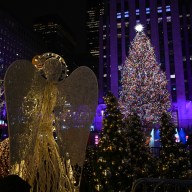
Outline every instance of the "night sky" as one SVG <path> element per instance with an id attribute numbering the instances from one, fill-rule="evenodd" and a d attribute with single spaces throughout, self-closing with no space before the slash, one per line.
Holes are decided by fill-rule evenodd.
<path id="1" fill-rule="evenodd" d="M 76 37 L 78 45 L 78 49 L 83 52 L 85 48 L 85 43 L 86 39 L 85 34 L 85 29 L 86 7 L 86 0 L 79 0 L 75 1 L 69 0 L 71 1 L 63 0 L 65 1 L 59 0 L 48 1 L 40 0 L 27 1 L 22 2 L 21 0 L 15 1 L 7 0 L 3 0 L 5 1 L 1 1 L 0 10 L 6 12 L 16 19 L 21 23 L 28 26 L 31 26 L 33 22 L 36 17 L 41 16 L 48 14 L 56 14 L 61 17 L 66 24 L 72 30 Z"/>

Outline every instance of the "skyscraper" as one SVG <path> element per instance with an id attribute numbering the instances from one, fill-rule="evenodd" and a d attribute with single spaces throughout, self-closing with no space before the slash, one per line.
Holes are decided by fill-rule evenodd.
<path id="1" fill-rule="evenodd" d="M 87 0 L 86 5 L 86 35 L 87 39 L 86 43 L 87 57 L 86 55 L 87 61 L 89 58 L 89 63 L 91 64 L 87 65 L 94 71 L 98 78 L 99 64 L 99 36 L 100 20 L 100 16 L 104 14 L 104 1 L 102 0 L 96 0 L 98 1 L 92 0 Z"/>
<path id="2" fill-rule="evenodd" d="M 128 54 L 129 46 L 135 35 L 135 31 L 134 27 L 137 23 L 141 23 L 144 27 L 145 32 L 150 38 L 156 54 L 157 60 L 161 65 L 162 70 L 166 72 L 167 79 L 169 83 L 168 85 L 168 89 L 171 94 L 174 114 L 177 118 L 174 119 L 178 122 L 178 127 L 183 128 L 192 128 L 192 34 L 192 16 L 192 2 L 187 0 L 182 1 L 180 0 L 157 0 L 153 1 L 147 0 L 138 0 L 134 1 L 130 0 L 108 0 L 106 4 L 107 8 L 100 21 L 100 54 L 99 79 L 100 101 L 102 101 L 102 96 L 105 95 L 106 91 L 111 90 L 118 98 L 121 87 L 121 74 L 120 72 L 121 66 Z"/>
<path id="3" fill-rule="evenodd" d="M 3 140 L 8 137 L 7 121 L 6 106 L 4 103 L 4 77 L 6 72 L 8 68 L 14 61 L 23 59 L 31 61 L 34 56 L 45 51 L 43 44 L 40 38 L 33 33 L 33 31 L 27 28 L 22 25 L 16 20 L 5 12 L 0 12 L 0 93 L 0 141 Z"/>
<path id="4" fill-rule="evenodd" d="M 65 61 L 69 69 L 70 74 L 77 67 L 75 63 L 75 56 L 76 40 L 74 36 L 74 35 L 70 29 L 63 21 L 58 15 L 53 14 L 49 14 L 36 18 L 33 25 L 34 32 L 39 35 L 42 39 L 44 44 L 46 47 L 46 52 L 52 52 L 57 54 L 61 56 Z"/>
<path id="5" fill-rule="evenodd" d="M 100 24 L 99 20 L 101 15 L 103 15 L 104 11 L 103 2 L 103 0 L 93 1 L 95 0 L 91 0 L 87 1 L 87 6 L 86 19 L 87 43 L 87 49 L 89 53 L 93 56 L 98 58 L 99 56 L 99 28 Z"/>
<path id="6" fill-rule="evenodd" d="M 37 37 L 33 32 L 33 31 L 23 26 L 16 20 L 5 12 L 0 12 L 0 79 L 4 81 L 4 76 L 6 71 L 10 64 L 16 60 L 21 59 L 32 60 L 33 56 L 40 52 L 44 52 L 44 47 L 40 38 Z"/>

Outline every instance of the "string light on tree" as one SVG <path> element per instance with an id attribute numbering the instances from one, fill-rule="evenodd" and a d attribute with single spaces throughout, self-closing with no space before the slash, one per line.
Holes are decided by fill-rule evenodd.
<path id="1" fill-rule="evenodd" d="M 122 115 L 120 111 L 117 98 L 111 92 L 107 92 L 109 93 L 104 97 L 104 101 L 106 105 L 106 109 L 104 113 L 103 122 L 103 126 L 100 139 L 95 154 L 94 154 L 96 162 L 92 164 L 93 173 L 91 177 L 93 181 L 90 186 L 92 192 L 94 185 L 98 192 L 98 185 L 99 187 L 99 191 L 130 191 L 130 187 L 132 183 L 132 173 L 130 172 L 131 168 L 129 164 L 131 156 L 129 146 L 126 138 L 124 132 L 124 127 L 122 119 Z"/>
<path id="2" fill-rule="evenodd" d="M 131 165 L 133 173 L 132 172 L 133 181 L 136 180 L 140 178 L 152 176 L 155 177 L 156 175 L 156 168 L 155 159 L 151 153 L 149 145 L 146 145 L 146 136 L 142 126 L 141 121 L 138 115 L 136 114 L 132 114 L 134 115 L 129 115 L 125 120 L 125 127 L 126 131 L 127 139 L 129 142 L 130 149 L 131 153 Z"/>
<path id="3" fill-rule="evenodd" d="M 120 98 L 119 100 L 121 107 L 122 112 L 126 117 L 130 114 L 137 113 L 141 119 L 143 124 L 153 124 L 158 123 L 161 115 L 165 111 L 169 111 L 171 104 L 170 95 L 167 88 L 167 81 L 165 73 L 161 70 L 160 65 L 156 60 L 156 58 L 153 46 L 151 44 L 150 40 L 145 34 L 143 30 L 145 28 L 140 24 L 136 24 L 135 29 L 137 32 L 135 37 L 131 43 L 129 50 L 129 54 L 122 66 L 121 75 L 121 79 L 122 89 L 120 92 Z"/>
<path id="4" fill-rule="evenodd" d="M 161 151 L 160 152 L 159 163 L 157 169 L 161 178 L 178 179 L 184 179 L 188 178 L 188 172 L 190 164 L 189 160 L 188 159 L 188 152 L 185 147 L 184 144 L 176 142 L 175 133 L 176 135 L 176 128 L 174 124 L 170 115 L 171 114 L 163 113 L 161 117 L 160 126 L 159 128 L 160 132 Z"/>

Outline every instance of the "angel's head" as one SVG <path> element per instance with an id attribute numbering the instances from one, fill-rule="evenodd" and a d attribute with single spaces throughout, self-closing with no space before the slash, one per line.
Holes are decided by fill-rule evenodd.
<path id="1" fill-rule="evenodd" d="M 48 81 L 59 81 L 60 76 L 61 78 L 62 70 L 62 65 L 60 61 L 53 57 L 51 58 L 50 58 L 46 60 L 45 61 L 43 66 L 43 70 L 45 77 L 47 80 Z"/>
<path id="2" fill-rule="evenodd" d="M 51 52 L 48 52 L 41 55 L 37 55 L 33 57 L 32 62 L 32 63 L 43 76 L 44 77 L 49 81 L 61 81 L 67 77 L 69 75 L 67 74 L 69 70 L 68 71 L 67 66 L 64 59 L 59 55 Z"/>

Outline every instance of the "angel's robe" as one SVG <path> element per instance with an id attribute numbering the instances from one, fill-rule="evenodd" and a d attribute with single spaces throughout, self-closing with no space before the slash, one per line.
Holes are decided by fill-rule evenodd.
<path id="1" fill-rule="evenodd" d="M 72 178 L 69 178 L 69 170 L 68 170 L 64 159 L 62 159 L 59 153 L 59 149 L 53 135 L 53 124 L 55 119 L 54 114 L 54 109 L 57 98 L 57 85 L 53 82 L 47 82 L 44 90 L 42 100 L 39 117 L 39 125 L 37 134 L 37 138 L 35 142 L 34 153 L 32 157 L 32 164 L 30 164 L 28 168 L 29 174 L 29 178 L 26 178 L 31 185 L 34 191 L 42 192 L 46 191 L 47 192 L 57 191 L 60 192 L 69 191 L 73 191 L 73 182 Z"/>

